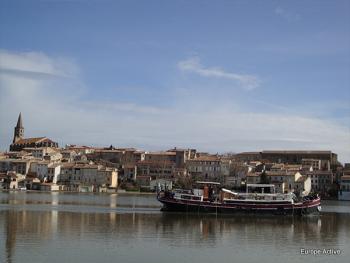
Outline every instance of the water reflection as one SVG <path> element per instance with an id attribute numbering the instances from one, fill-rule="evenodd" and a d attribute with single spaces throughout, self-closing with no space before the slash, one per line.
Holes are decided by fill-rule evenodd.
<path id="1" fill-rule="evenodd" d="M 331 246 L 339 247 L 339 242 L 350 241 L 349 223 L 350 215 L 328 214 L 318 218 L 294 218 L 268 217 L 264 218 L 254 217 L 224 217 L 171 214 L 141 214 L 133 213 L 129 214 L 79 213 L 51 211 L 38 212 L 34 211 L 19 211 L 8 210 L 0 212 L 0 220 L 6 222 L 1 222 L 4 227 L 6 262 L 11 262 L 17 248 L 25 246 L 35 248 L 42 246 L 47 240 L 62 239 L 96 240 L 105 239 L 114 239 L 116 234 L 127 243 L 134 239 L 145 239 L 150 238 L 161 239 L 171 247 L 215 247 L 222 246 L 226 243 L 233 243 L 238 242 L 239 245 L 248 246 L 271 243 L 283 242 L 283 246 L 292 247 L 298 244 L 306 246 L 310 245 L 317 246 Z M 340 233 L 346 234 L 341 239 Z"/>
<path id="2" fill-rule="evenodd" d="M 148 206 L 155 206 L 151 197 L 147 203 L 142 198 L 126 197 L 114 195 L 106 195 L 93 202 L 97 204 L 109 204 L 109 208 L 104 212 L 99 211 L 96 207 L 74 206 L 76 210 L 72 211 L 65 208 L 60 210 L 62 198 L 59 194 L 40 197 L 46 200 L 41 209 L 34 209 L 23 206 L 23 202 L 39 202 L 38 197 L 19 195 L 19 202 L 12 195 L 8 194 L 7 204 L 3 195 L 1 198 L 4 205 L 0 205 L 0 225 L 4 227 L 0 231 L 0 262 L 26 262 L 30 254 L 30 261 L 54 262 L 71 261 L 73 257 L 80 261 L 101 261 L 101 252 L 103 261 L 112 261 L 117 257 L 123 262 L 141 262 L 146 256 L 149 261 L 159 262 L 163 260 L 169 262 L 182 262 L 180 256 L 191 257 L 191 262 L 206 262 L 210 261 L 225 262 L 233 255 L 239 261 L 250 255 L 250 262 L 279 261 L 290 262 L 306 260 L 297 253 L 301 247 L 314 248 L 338 248 L 343 249 L 343 255 L 338 259 L 344 260 L 347 253 L 347 245 L 350 240 L 350 214 L 325 213 L 318 217 L 240 216 L 188 215 L 173 213 L 139 213 L 134 211 L 144 203 Z M 113 210 L 119 206 L 119 201 L 131 208 L 129 213 L 117 213 Z M 320 258 L 307 258 L 307 262 L 319 262 Z M 89 196 L 83 203 L 92 202 Z M 49 198 L 52 205 L 46 206 Z M 60 258 L 56 256 L 59 252 Z"/>

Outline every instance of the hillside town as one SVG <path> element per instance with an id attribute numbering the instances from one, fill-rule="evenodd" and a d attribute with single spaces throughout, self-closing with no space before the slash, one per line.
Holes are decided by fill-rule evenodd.
<path id="1" fill-rule="evenodd" d="M 180 187 L 188 187 L 196 181 L 208 181 L 217 182 L 229 189 L 244 190 L 247 184 L 274 184 L 277 191 L 281 193 L 295 192 L 300 193 L 308 189 L 312 192 L 318 193 L 324 198 L 350 200 L 350 163 L 341 164 L 338 160 L 337 154 L 329 150 L 321 151 L 269 151 L 215 154 L 201 152 L 196 149 L 182 148 L 175 147 L 164 151 L 152 152 L 132 148 L 100 147 L 70 145 L 60 148 L 57 142 L 47 137 L 25 138 L 22 117 L 20 113 L 14 132 L 13 141 L 8 151 L 0 153 L 0 188 L 4 190 L 70 191 L 77 192 L 105 192 L 138 191 L 151 192 L 160 189 L 170 189 Z"/>

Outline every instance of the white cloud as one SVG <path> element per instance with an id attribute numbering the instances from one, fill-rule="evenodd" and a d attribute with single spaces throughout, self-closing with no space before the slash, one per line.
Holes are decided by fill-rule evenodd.
<path id="1" fill-rule="evenodd" d="M 48 136 L 56 140 L 61 144 L 70 143 L 100 145 L 135 146 L 150 150 L 176 146 L 183 147 L 194 147 L 198 149 L 212 152 L 279 149 L 302 149 L 331 150 L 337 153 L 342 161 L 350 161 L 350 135 L 349 128 L 327 120 L 295 115 L 272 114 L 252 112 L 243 112 L 227 103 L 210 107 L 207 101 L 201 100 L 200 93 L 192 98 L 173 98 L 172 107 L 162 108 L 154 106 L 142 105 L 136 101 L 124 102 L 105 102 L 91 97 L 79 76 L 79 67 L 69 59 L 51 57 L 41 53 L 21 54 L 5 51 L 1 51 L 0 56 L 1 65 L 0 72 L 0 149 L 7 149 L 12 140 L 13 132 L 19 111 L 22 112 L 26 136 Z M 77 68 L 75 73 L 67 72 L 67 68 Z M 48 78 L 45 73 L 54 74 L 54 78 Z M 183 67 L 191 67 L 191 63 L 184 63 Z M 209 74 L 204 68 L 204 74 Z M 9 68 L 16 69 L 10 72 Z M 31 74 L 25 74 L 28 70 Z M 5 54 L 6 60 L 2 59 Z"/>
<path id="2" fill-rule="evenodd" d="M 27 74 L 31 73 L 34 74 L 46 75 L 50 75 L 54 77 L 68 77 L 71 75 L 75 75 L 78 73 L 78 69 L 73 62 L 66 58 L 53 58 L 49 57 L 43 53 L 39 52 L 28 52 L 16 53 L 12 52 L 10 53 L 4 50 L 0 50 L 0 54 L 1 58 L 0 63 L 0 70 L 9 72 L 13 72 Z"/>
<path id="3" fill-rule="evenodd" d="M 297 21 L 301 19 L 301 16 L 298 14 L 291 13 L 291 12 L 284 9 L 280 7 L 276 7 L 274 11 L 276 15 L 277 15 L 289 21 Z"/>
<path id="4" fill-rule="evenodd" d="M 238 74 L 230 72 L 226 72 L 226 71 L 218 67 L 214 67 L 208 68 L 204 67 L 200 62 L 200 58 L 194 57 L 178 62 L 178 67 L 180 70 L 195 73 L 201 76 L 208 77 L 212 77 L 226 79 L 234 81 L 239 83 L 242 88 L 249 90 L 259 87 L 260 81 L 256 76 L 250 75 Z"/>

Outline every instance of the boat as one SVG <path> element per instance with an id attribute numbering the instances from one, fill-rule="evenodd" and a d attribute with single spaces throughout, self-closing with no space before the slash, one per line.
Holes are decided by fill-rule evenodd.
<path id="1" fill-rule="evenodd" d="M 157 198 L 163 205 L 162 211 L 177 212 L 202 213 L 229 214 L 241 213 L 248 214 L 267 214 L 290 215 L 304 215 L 317 213 L 321 211 L 321 201 L 319 195 L 309 195 L 297 197 L 294 193 L 286 193 L 284 194 L 275 192 L 275 185 L 271 184 L 246 184 L 246 192 L 242 193 L 234 192 L 224 188 L 219 188 L 220 183 L 212 182 L 197 182 L 197 185 L 204 186 L 188 190 L 184 189 L 176 189 L 172 191 L 163 190 L 158 193 Z"/>

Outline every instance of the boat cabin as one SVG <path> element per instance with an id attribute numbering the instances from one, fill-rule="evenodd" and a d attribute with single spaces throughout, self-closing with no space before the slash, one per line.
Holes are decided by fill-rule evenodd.
<path id="1" fill-rule="evenodd" d="M 218 191 L 218 187 L 221 183 L 215 182 L 197 181 L 194 188 L 190 190 L 176 189 L 175 188 L 174 194 L 174 198 L 180 200 L 184 200 L 203 201 L 214 201 L 216 198 Z"/>
<path id="2" fill-rule="evenodd" d="M 233 192 L 224 188 L 221 190 L 221 194 L 220 198 L 222 202 L 241 201 L 245 201 L 252 202 L 250 201 L 259 202 L 271 202 L 294 203 L 295 195 L 291 193 L 286 194 L 276 193 L 275 189 L 275 185 L 271 184 L 246 184 L 246 193 L 239 193 Z M 268 194 L 264 192 L 266 188 L 269 188 Z M 256 190 L 254 192 L 250 191 L 252 189 Z M 256 189 L 260 189 L 257 192 Z"/>

